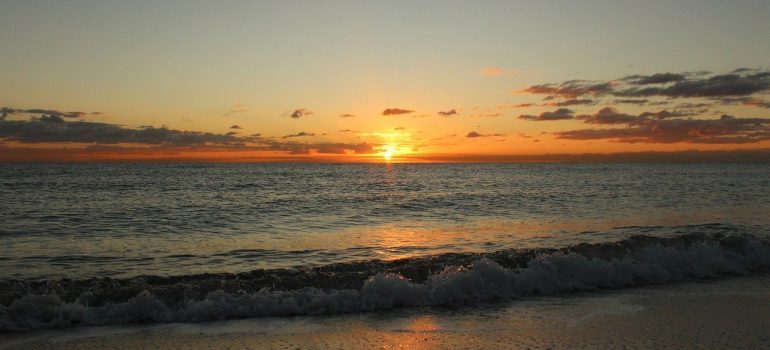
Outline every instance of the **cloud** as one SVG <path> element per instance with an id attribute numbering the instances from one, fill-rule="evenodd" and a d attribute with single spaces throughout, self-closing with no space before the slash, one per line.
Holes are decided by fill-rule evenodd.
<path id="1" fill-rule="evenodd" d="M 637 125 L 642 123 L 651 118 L 657 119 L 678 118 L 694 115 L 691 113 L 676 111 L 663 110 L 656 112 L 644 112 L 638 115 L 633 115 L 619 112 L 615 109 L 611 107 L 606 107 L 591 115 L 578 115 L 576 119 L 582 120 L 586 123 L 591 124 L 603 124 L 607 125 L 618 124 Z"/>
<path id="2" fill-rule="evenodd" d="M 611 92 L 613 88 L 613 82 L 602 82 L 579 80 L 572 80 L 570 81 L 566 81 L 560 84 L 545 84 L 532 86 L 520 91 L 523 92 L 533 94 L 544 94 L 549 95 L 546 99 L 559 97 L 563 98 L 572 99 L 586 95 L 599 96 Z"/>
<path id="3" fill-rule="evenodd" d="M 289 116 L 294 119 L 298 119 L 307 116 L 314 114 L 313 112 L 305 108 L 299 108 L 290 113 Z"/>
<path id="4" fill-rule="evenodd" d="M 604 107 L 596 113 L 592 115 L 580 115 L 575 118 L 582 120 L 586 123 L 593 124 L 623 124 L 634 125 L 645 119 L 644 117 L 618 112 L 617 110 L 611 107 Z"/>
<path id="5" fill-rule="evenodd" d="M 346 113 L 344 114 L 340 114 L 339 117 L 342 118 L 352 118 L 357 117 L 353 114 Z"/>
<path id="6" fill-rule="evenodd" d="M 65 118 L 79 118 L 88 115 L 97 115 L 102 113 L 100 112 L 89 112 L 91 113 L 76 111 L 68 112 L 64 112 L 56 110 L 35 108 L 31 109 L 15 109 L 7 107 L 2 107 L 4 108 L 0 108 L 0 117 L 4 118 L 9 115 L 16 114 L 36 114 L 58 116 Z"/>
<path id="7" fill-rule="evenodd" d="M 493 134 L 481 134 L 475 131 L 472 131 L 465 135 L 466 138 L 470 138 L 489 137 L 502 137 L 507 135 L 499 133 Z"/>
<path id="8" fill-rule="evenodd" d="M 745 105 L 752 106 L 760 108 L 763 108 L 770 109 L 770 101 L 761 100 L 753 98 L 750 98 L 744 102 Z"/>
<path id="9" fill-rule="evenodd" d="M 520 115 L 518 118 L 520 119 L 534 121 L 547 121 L 562 120 L 573 119 L 574 111 L 564 108 L 560 108 L 556 110 L 551 112 L 544 112 L 538 115 Z"/>
<path id="10" fill-rule="evenodd" d="M 245 105 L 238 103 L 240 104 L 236 104 L 227 112 L 223 115 L 227 116 L 240 113 L 247 112 L 249 111 L 246 107 Z"/>
<path id="11" fill-rule="evenodd" d="M 643 105 L 648 103 L 650 101 L 647 99 L 617 99 L 613 101 L 615 102 L 613 103 L 620 104 L 628 104 Z"/>
<path id="12" fill-rule="evenodd" d="M 220 134 L 204 132 L 175 130 L 163 127 L 157 128 L 150 126 L 135 129 L 113 124 L 83 121 L 68 121 L 59 115 L 45 115 L 27 120 L 9 120 L 0 118 L 0 141 L 12 141 L 25 144 L 63 144 L 61 149 L 71 153 L 86 152 L 82 147 L 71 148 L 68 144 L 84 144 L 87 150 L 93 151 L 109 149 L 112 154 L 120 153 L 131 154 L 138 152 L 172 152 L 188 150 L 223 150 L 274 151 L 292 154 L 306 154 L 310 153 L 337 154 L 347 153 L 366 154 L 376 153 L 380 144 L 358 143 L 344 143 L 322 142 L 309 143 L 262 138 L 260 134 L 253 134 L 249 136 L 238 136 L 236 131 Z M 313 133 L 301 132 L 296 134 L 285 136 L 288 138 L 314 135 Z"/>
<path id="13" fill-rule="evenodd" d="M 770 119 L 760 118 L 738 118 L 727 114 L 718 119 L 673 119 L 653 117 L 644 114 L 637 116 L 622 113 L 612 110 L 604 109 L 593 116 L 579 117 L 588 123 L 601 124 L 626 124 L 627 128 L 591 129 L 584 129 L 558 132 L 554 133 L 558 139 L 583 140 L 598 140 L 602 139 L 625 143 L 687 143 L 710 144 L 735 144 L 754 143 L 770 139 Z"/>
<path id="14" fill-rule="evenodd" d="M 596 101 L 589 99 L 570 99 L 562 101 L 546 103 L 545 105 L 548 106 L 557 106 L 561 107 L 563 106 L 584 105 L 592 105 L 596 103 Z"/>
<path id="15" fill-rule="evenodd" d="M 282 137 L 284 139 L 288 138 L 303 137 L 308 137 L 315 136 L 315 133 L 308 133 L 304 131 L 301 132 L 293 134 L 289 134 Z"/>
<path id="16" fill-rule="evenodd" d="M 382 113 L 383 116 L 399 115 L 412 113 L 415 111 L 411 110 L 404 109 L 398 108 L 386 108 Z"/>
<path id="17" fill-rule="evenodd" d="M 481 69 L 481 74 L 485 76 L 498 76 L 503 75 L 504 71 L 503 69 L 496 67 L 486 67 Z"/>
<path id="18" fill-rule="evenodd" d="M 206 145 L 206 144 L 225 145 L 240 144 L 247 140 L 232 135 L 203 132 L 174 130 L 163 127 L 161 128 L 149 127 L 138 129 L 132 129 L 117 125 L 104 123 L 81 121 L 65 121 L 61 115 L 53 114 L 27 120 L 0 120 L 0 139 L 25 143 L 53 143 L 58 142 L 96 144 L 113 144 L 124 143 L 173 146 Z"/>
<path id="19" fill-rule="evenodd" d="M 238 125 L 234 125 L 230 126 L 230 129 L 242 129 L 242 127 Z"/>
<path id="20" fill-rule="evenodd" d="M 396 127 L 392 130 L 396 131 L 405 130 L 405 128 L 403 127 Z"/>
<path id="21" fill-rule="evenodd" d="M 476 113 L 478 114 L 473 114 L 469 116 L 472 118 L 493 118 L 503 116 L 503 114 L 501 113 Z"/>
<path id="22" fill-rule="evenodd" d="M 634 75 L 625 77 L 620 80 L 628 81 L 632 84 L 637 85 L 662 84 L 681 81 L 686 79 L 685 74 L 667 73 L 658 73 L 651 75 Z"/>
<path id="23" fill-rule="evenodd" d="M 640 114 L 640 117 L 654 117 L 658 119 L 675 118 L 690 116 L 697 114 L 695 113 L 686 112 L 678 111 L 674 111 L 662 110 L 658 112 L 644 112 Z"/>
<path id="24" fill-rule="evenodd" d="M 733 96 L 744 96 L 759 92 L 770 90 L 770 71 L 747 74 L 727 74 L 719 75 L 703 78 L 680 80 L 669 86 L 659 87 L 629 88 L 613 93 L 618 96 L 640 97 L 645 96 L 686 97 L 710 97 Z"/>
<path id="25" fill-rule="evenodd" d="M 450 109 L 452 110 L 444 111 L 440 111 L 439 110 L 438 115 L 445 116 L 449 116 L 458 114 L 458 112 L 454 109 Z"/>
<path id="26" fill-rule="evenodd" d="M 591 96 L 595 97 L 609 95 L 634 99 L 656 96 L 671 98 L 713 98 L 735 96 L 746 96 L 756 93 L 770 91 L 770 71 L 755 69 L 739 69 L 726 74 L 719 74 L 715 75 L 709 72 L 659 73 L 648 75 L 634 75 L 608 81 L 569 80 L 558 84 L 544 84 L 531 86 L 519 92 L 547 95 L 546 99 L 562 98 L 573 99 L 584 96 Z"/>
<path id="27" fill-rule="evenodd" d="M 361 143 L 356 144 L 344 143 L 309 143 L 289 142 L 265 141 L 265 146 L 261 149 L 268 150 L 286 152 L 293 155 L 309 154 L 315 152 L 325 154 L 343 154 L 349 151 L 356 154 L 371 154 L 379 152 L 375 149 L 381 146 L 377 144 Z"/>

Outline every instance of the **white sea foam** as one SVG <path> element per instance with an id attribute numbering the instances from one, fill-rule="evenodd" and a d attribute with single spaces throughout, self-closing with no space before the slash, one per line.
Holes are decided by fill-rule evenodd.
<path id="1" fill-rule="evenodd" d="M 255 293 L 234 295 L 219 291 L 211 292 L 203 300 L 189 300 L 168 306 L 145 290 L 126 302 L 92 306 L 80 302 L 63 302 L 57 295 L 28 295 L 15 300 L 8 306 L 0 306 L 0 330 L 8 331 L 82 325 L 95 325 L 137 322 L 188 322 L 268 316 L 330 314 L 378 310 L 398 307 L 464 304 L 506 298 L 521 298 L 533 295 L 550 295 L 569 292 L 675 282 L 691 279 L 713 278 L 730 275 L 742 275 L 770 270 L 770 245 L 761 239 L 741 238 L 738 243 L 723 241 L 698 241 L 685 246 L 653 244 L 629 252 L 624 256 L 607 260 L 575 253 L 553 253 L 537 256 L 523 268 L 507 269 L 489 259 L 480 259 L 467 268 L 455 267 L 434 275 L 423 283 L 414 283 L 396 274 L 378 274 L 368 279 L 360 290 L 327 290 L 308 288 L 292 291 L 274 291 L 263 289 Z"/>

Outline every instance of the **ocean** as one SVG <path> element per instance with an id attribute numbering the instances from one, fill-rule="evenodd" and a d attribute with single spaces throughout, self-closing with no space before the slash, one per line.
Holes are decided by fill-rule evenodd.
<path id="1" fill-rule="evenodd" d="M 529 300 L 540 295 L 567 299 L 574 292 L 588 293 L 701 280 L 722 281 L 734 276 L 763 276 L 770 267 L 770 164 L 207 164 L 0 164 L 0 332 L 140 322 L 159 323 L 306 315 L 331 315 L 405 308 L 469 305 L 500 300 Z"/>

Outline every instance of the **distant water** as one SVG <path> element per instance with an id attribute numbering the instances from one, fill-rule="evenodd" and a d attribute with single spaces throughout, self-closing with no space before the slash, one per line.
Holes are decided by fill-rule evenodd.
<path id="1" fill-rule="evenodd" d="M 770 164 L 225 164 L 0 164 L 0 329 L 12 330 L 77 324 L 99 324 L 141 320 L 174 321 L 291 314 L 347 312 L 413 305 L 432 305 L 577 290 L 637 285 L 763 271 L 770 269 Z M 31 305 L 48 305 L 56 316 L 51 316 Z M 143 307 L 153 311 L 136 315 L 126 311 Z"/>

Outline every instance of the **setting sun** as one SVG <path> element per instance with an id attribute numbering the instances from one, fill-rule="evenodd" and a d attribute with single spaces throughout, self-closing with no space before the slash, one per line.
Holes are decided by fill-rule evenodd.
<path id="1" fill-rule="evenodd" d="M 385 160 L 386 161 L 391 161 L 393 156 L 395 152 L 395 149 L 393 145 L 386 145 L 388 146 L 384 147 L 383 153 L 383 157 Z"/>

